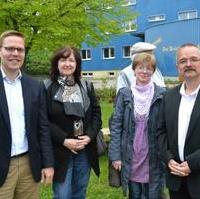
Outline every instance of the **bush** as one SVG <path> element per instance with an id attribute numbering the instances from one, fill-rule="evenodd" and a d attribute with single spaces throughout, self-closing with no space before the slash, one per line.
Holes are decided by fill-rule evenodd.
<path id="1" fill-rule="evenodd" d="M 97 98 L 101 101 L 99 102 L 104 102 L 113 103 L 115 99 L 116 95 L 116 89 L 114 88 L 104 88 L 102 89 L 98 89 L 94 90 L 96 91 Z"/>
<path id="2" fill-rule="evenodd" d="M 50 55 L 49 51 L 48 51 L 44 49 L 43 51 L 39 51 L 32 53 L 29 54 L 27 58 L 26 56 L 26 65 L 25 70 L 28 74 L 33 75 L 47 75 L 49 74 L 50 64 Z"/>

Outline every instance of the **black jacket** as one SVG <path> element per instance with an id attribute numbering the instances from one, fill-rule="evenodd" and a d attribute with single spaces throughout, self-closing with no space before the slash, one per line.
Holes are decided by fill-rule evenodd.
<path id="1" fill-rule="evenodd" d="M 47 114 L 45 93 L 45 89 L 42 83 L 36 81 L 25 75 L 22 75 L 22 79 L 21 79 L 23 99 L 24 103 L 25 121 L 25 125 L 26 133 L 28 141 L 28 147 L 29 149 L 28 153 L 30 160 L 30 165 L 33 176 L 36 182 L 39 182 L 41 178 L 41 168 L 53 167 L 53 154 L 50 134 L 49 132 Z M 6 179 L 9 167 L 10 162 L 11 148 L 12 139 L 11 134 L 11 130 L 10 121 L 7 102 L 3 80 L 1 72 L 0 73 L 0 187 Z"/>
<path id="2" fill-rule="evenodd" d="M 168 91 L 164 97 L 162 102 L 161 107 L 158 123 L 158 129 L 157 133 L 160 151 L 161 151 L 162 158 L 167 165 L 170 159 L 174 159 L 176 161 L 180 163 L 180 159 L 178 149 L 178 119 L 179 107 L 181 99 L 180 90 L 180 85 Z M 196 99 L 192 112 L 187 133 L 185 142 L 184 153 L 184 158 L 187 162 L 192 172 L 190 173 L 188 177 L 184 177 L 187 182 L 188 189 L 191 195 L 196 198 L 199 198 L 200 194 L 200 188 L 199 190 L 200 180 L 200 92 L 199 92 Z M 166 178 L 167 185 L 171 190 L 176 191 L 180 188 L 182 177 L 176 176 L 171 174 L 167 169 Z"/>
<path id="3" fill-rule="evenodd" d="M 50 124 L 50 127 L 53 143 L 55 162 L 55 170 L 54 181 L 63 182 L 65 178 L 67 170 L 67 162 L 71 152 L 70 150 L 63 146 L 64 140 L 65 138 L 69 138 L 73 137 L 72 133 L 73 129 L 73 123 L 74 117 L 64 114 L 64 108 L 63 103 L 57 101 L 53 99 L 60 85 L 56 82 L 52 82 L 50 86 L 49 86 L 47 90 L 48 102 L 48 112 Z M 100 172 L 98 159 L 96 145 L 96 136 L 100 129 L 102 124 L 101 119 L 101 110 L 96 98 L 93 85 L 91 86 L 91 90 L 84 88 L 80 82 L 80 87 L 82 95 L 85 91 L 86 93 L 90 92 L 89 96 L 90 100 L 90 107 L 86 110 L 84 120 L 83 118 L 84 131 L 92 140 L 86 147 L 86 149 L 90 163 L 96 174 L 99 176 Z"/>

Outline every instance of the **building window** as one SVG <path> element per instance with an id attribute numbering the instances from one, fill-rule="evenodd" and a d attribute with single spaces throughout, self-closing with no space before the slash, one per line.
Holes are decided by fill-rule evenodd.
<path id="1" fill-rule="evenodd" d="M 124 26 L 125 32 L 137 31 L 136 30 L 136 19 L 132 20 L 131 20 L 125 23 Z"/>
<path id="2" fill-rule="evenodd" d="M 115 73 L 114 72 L 110 72 L 108 73 L 109 77 L 114 77 L 115 75 Z"/>
<path id="3" fill-rule="evenodd" d="M 103 59 L 111 59 L 115 57 L 115 49 L 113 48 L 104 48 L 102 49 L 103 55 Z"/>
<path id="4" fill-rule="evenodd" d="M 83 72 L 82 75 L 84 77 L 93 77 L 93 73 L 92 72 L 88 72 L 87 74 L 87 72 Z"/>
<path id="5" fill-rule="evenodd" d="M 81 56 L 82 60 L 91 60 L 91 50 L 89 49 L 82 49 L 81 52 Z"/>
<path id="6" fill-rule="evenodd" d="M 162 21 L 165 20 L 165 15 L 163 14 L 159 14 L 161 15 L 156 15 L 148 16 L 148 22 Z"/>
<path id="7" fill-rule="evenodd" d="M 178 13 L 178 20 L 184 20 L 197 18 L 197 10 L 190 10 L 188 11 L 183 11 Z"/>
<path id="8" fill-rule="evenodd" d="M 125 58 L 130 57 L 130 52 L 131 46 L 124 46 L 123 49 L 123 57 Z"/>
<path id="9" fill-rule="evenodd" d="M 124 0 L 124 6 L 136 5 L 136 0 Z"/>

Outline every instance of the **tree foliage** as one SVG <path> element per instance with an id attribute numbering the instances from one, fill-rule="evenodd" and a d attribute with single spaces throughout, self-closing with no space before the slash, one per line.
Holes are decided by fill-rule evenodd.
<path id="1" fill-rule="evenodd" d="M 40 51 L 44 49 L 51 51 L 56 48 L 68 44 L 72 44 L 76 46 L 81 46 L 82 41 L 90 45 L 96 45 L 102 42 L 108 41 L 112 35 L 121 34 L 123 31 L 122 26 L 127 20 L 132 20 L 135 16 L 129 9 L 128 7 L 123 5 L 126 0 L 1 0 L 0 13 L 0 32 L 11 29 L 23 32 L 26 36 L 27 50 L 27 54 L 31 51 L 32 53 Z"/>

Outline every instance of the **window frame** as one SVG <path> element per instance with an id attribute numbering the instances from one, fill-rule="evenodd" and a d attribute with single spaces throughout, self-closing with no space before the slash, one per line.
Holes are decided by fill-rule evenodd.
<path id="1" fill-rule="evenodd" d="M 102 58 L 106 60 L 107 59 L 115 59 L 115 48 L 113 47 L 103 47 L 102 50 Z M 105 50 L 108 49 L 108 53 L 109 57 L 105 57 Z M 113 57 L 111 56 L 112 52 L 111 51 L 113 48 Z"/>
<path id="2" fill-rule="evenodd" d="M 89 48 L 83 48 L 85 49 L 81 49 L 81 59 L 84 60 L 91 60 L 92 59 L 91 56 L 91 49 Z M 85 51 L 86 57 L 87 58 L 83 58 L 83 53 L 82 55 L 83 51 Z M 87 55 L 89 54 L 90 56 Z M 89 52 L 90 53 L 88 53 L 88 52 Z"/>
<path id="3" fill-rule="evenodd" d="M 137 31 L 137 19 L 135 18 L 136 19 L 130 20 L 124 24 L 124 31 L 127 32 L 132 32 Z M 131 28 L 133 24 L 134 26 L 135 24 L 135 28 L 133 29 Z"/>
<path id="4" fill-rule="evenodd" d="M 166 15 L 164 14 L 158 14 L 154 15 L 151 15 L 146 18 L 148 18 L 148 22 L 155 22 L 162 21 L 166 20 Z M 163 17 L 161 20 L 161 15 Z M 154 19 L 149 19 L 151 18 L 156 18 Z"/>
<path id="5" fill-rule="evenodd" d="M 128 46 L 122 46 L 122 52 L 123 58 L 130 58 L 131 56 L 131 46 L 127 45 Z M 125 48 L 128 48 L 129 46 L 129 55 L 126 56 L 125 54 L 127 54 L 125 52 Z"/>
<path id="6" fill-rule="evenodd" d="M 136 5 L 137 4 L 137 0 L 127 0 L 128 1 L 124 3 L 123 6 L 129 6 Z M 125 1 L 126 1 L 126 0 L 125 0 Z"/>
<path id="7" fill-rule="evenodd" d="M 180 11 L 177 13 L 178 17 L 178 20 L 186 20 L 198 18 L 198 13 L 197 9 L 192 9 L 194 10 L 190 9 L 192 10 L 186 10 Z M 186 18 L 181 18 L 180 15 L 182 14 L 186 14 L 187 15 Z M 195 13 L 195 17 L 192 17 L 191 19 L 190 15 L 191 13 Z"/>

